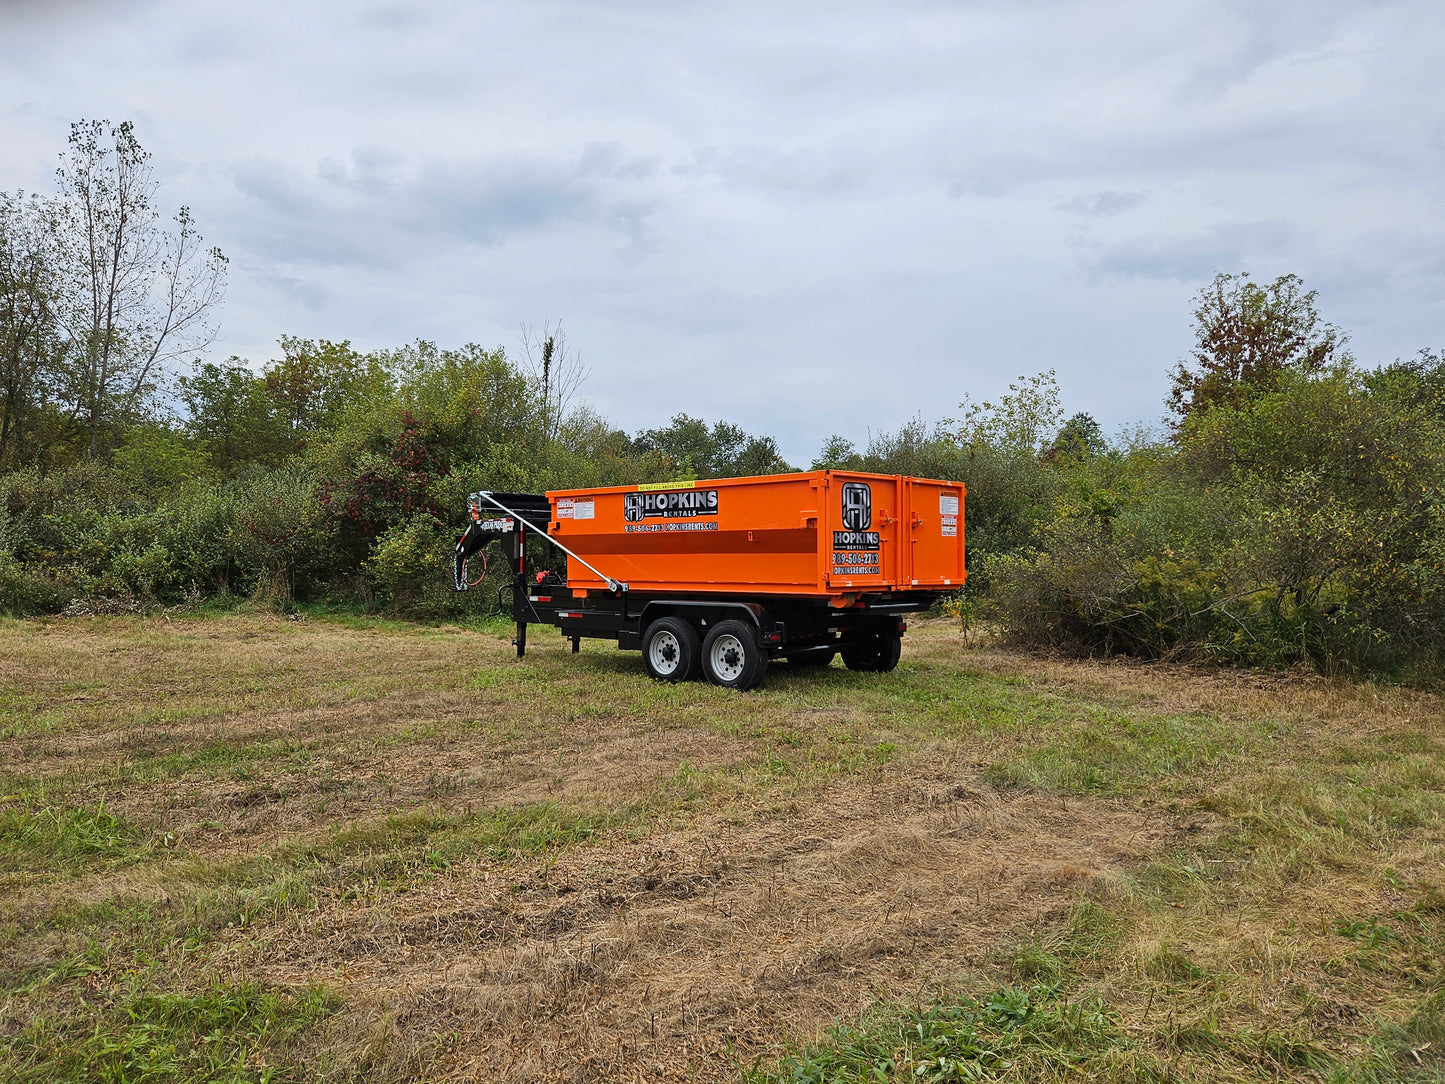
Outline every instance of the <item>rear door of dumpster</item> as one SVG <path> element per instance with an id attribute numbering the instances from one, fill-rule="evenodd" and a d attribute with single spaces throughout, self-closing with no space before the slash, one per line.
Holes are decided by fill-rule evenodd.
<path id="1" fill-rule="evenodd" d="M 954 483 L 905 478 L 902 483 L 904 497 L 907 546 L 906 569 L 900 571 L 901 587 L 930 587 L 962 585 L 966 575 L 964 565 L 964 486 Z"/>

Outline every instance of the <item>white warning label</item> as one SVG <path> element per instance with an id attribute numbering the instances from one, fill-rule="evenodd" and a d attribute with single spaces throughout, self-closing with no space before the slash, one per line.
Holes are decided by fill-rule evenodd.
<path id="1" fill-rule="evenodd" d="M 939 510 L 941 515 L 950 516 L 957 516 L 959 509 L 959 497 L 955 494 L 940 494 L 939 501 Z"/>
<path id="2" fill-rule="evenodd" d="M 595 518 L 595 502 L 589 499 L 587 500 L 576 500 L 573 505 L 573 518 L 580 520 L 589 520 Z"/>

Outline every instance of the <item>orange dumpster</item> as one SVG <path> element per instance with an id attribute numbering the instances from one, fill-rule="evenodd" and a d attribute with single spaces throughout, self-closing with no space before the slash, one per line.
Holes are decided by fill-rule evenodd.
<path id="1" fill-rule="evenodd" d="M 547 492 L 553 515 L 550 533 L 606 576 L 629 583 L 629 590 L 835 596 L 882 591 L 955 589 L 964 583 L 964 486 L 958 482 L 825 470 L 797 474 Z M 576 559 L 568 559 L 567 586 L 581 590 L 606 590 L 605 580 Z"/>

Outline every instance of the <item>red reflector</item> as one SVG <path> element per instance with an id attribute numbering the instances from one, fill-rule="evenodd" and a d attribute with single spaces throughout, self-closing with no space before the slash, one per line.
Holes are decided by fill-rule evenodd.
<path id="1" fill-rule="evenodd" d="M 898 624 L 898 630 L 900 634 L 907 632 L 908 627 L 907 622 L 900 620 Z"/>

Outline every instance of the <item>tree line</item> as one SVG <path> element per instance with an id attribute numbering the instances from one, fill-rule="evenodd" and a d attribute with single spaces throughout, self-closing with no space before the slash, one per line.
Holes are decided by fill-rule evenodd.
<path id="1" fill-rule="evenodd" d="M 470 488 L 525 491 L 792 471 L 772 438 L 685 415 L 629 435 L 577 398 L 587 371 L 558 324 L 523 330 L 517 350 L 425 343 L 362 353 L 346 342 L 282 337 L 278 356 L 257 368 L 239 358 L 183 362 L 211 341 L 226 259 L 204 245 L 186 209 L 162 224 L 145 155 L 129 126 L 75 125 L 54 198 L 0 195 L 0 612 L 44 614 L 90 598 L 144 607 L 207 599 L 318 600 L 429 615 L 463 614 L 492 604 L 493 591 L 452 595 L 445 569 Z M 961 401 L 956 417 L 876 433 L 860 447 L 842 434 L 827 439 L 810 466 L 963 479 L 970 584 L 956 605 L 1027 643 L 1084 651 L 1393 674 L 1424 682 L 1439 675 L 1445 631 L 1445 360 L 1436 352 L 1369 368 L 1351 355 L 1347 335 L 1320 315 L 1317 295 L 1291 274 L 1261 285 L 1244 274 L 1220 274 L 1198 291 L 1193 306 L 1194 349 L 1172 367 L 1165 426 L 1107 436 L 1087 413 L 1067 413 L 1053 372 L 1021 377 L 996 401 Z"/>
<path id="2" fill-rule="evenodd" d="M 479 597 L 452 596 L 445 572 L 452 544 L 462 528 L 468 489 L 526 490 L 789 471 L 773 439 L 678 413 L 668 425 L 628 435 L 583 403 L 559 403 L 524 359 L 474 344 L 447 350 L 428 342 L 364 354 L 343 342 L 285 337 L 280 356 L 257 371 L 240 359 L 198 362 L 174 381 L 180 415 L 154 417 L 129 425 L 110 452 L 94 459 L 82 454 L 61 465 L 32 462 L 0 474 L 0 611 L 51 613 L 77 598 L 114 597 L 167 604 L 211 595 L 257 597 L 273 602 L 325 599 L 435 615 L 475 610 Z"/>
<path id="3" fill-rule="evenodd" d="M 149 159 L 130 124 L 84 121 L 73 125 L 52 197 L 0 192 L 0 612 L 51 613 L 78 599 L 110 599 L 141 606 L 214 596 L 343 600 L 416 612 L 450 613 L 478 603 L 446 594 L 443 571 L 470 488 L 526 489 L 789 471 L 773 439 L 679 413 L 667 424 L 628 435 L 576 399 L 587 372 L 559 324 L 523 329 L 516 352 L 469 344 L 446 350 L 428 342 L 362 353 L 346 342 L 281 337 L 279 356 L 256 368 L 244 359 L 204 360 L 225 286 L 226 258 L 204 244 L 187 207 L 163 222 Z"/>
<path id="4" fill-rule="evenodd" d="M 1260 285 L 1245 274 L 1219 274 L 1198 292 L 1193 308 L 1194 349 L 1172 369 L 1165 430 L 1136 429 L 1108 441 L 1086 413 L 1065 417 L 1052 373 L 1020 380 L 996 403 L 964 404 L 963 418 L 930 427 L 918 421 L 875 437 L 861 453 L 841 437 L 829 441 L 816 465 L 963 478 L 967 483 L 968 609 L 996 621 L 1017 641 L 1071 650 L 1246 664 L 1309 665 L 1327 671 L 1389 673 L 1424 681 L 1439 677 L 1445 622 L 1445 357 L 1430 350 L 1382 366 L 1364 367 L 1349 353 L 1347 336 L 1318 313 L 1317 295 L 1291 274 Z"/>

